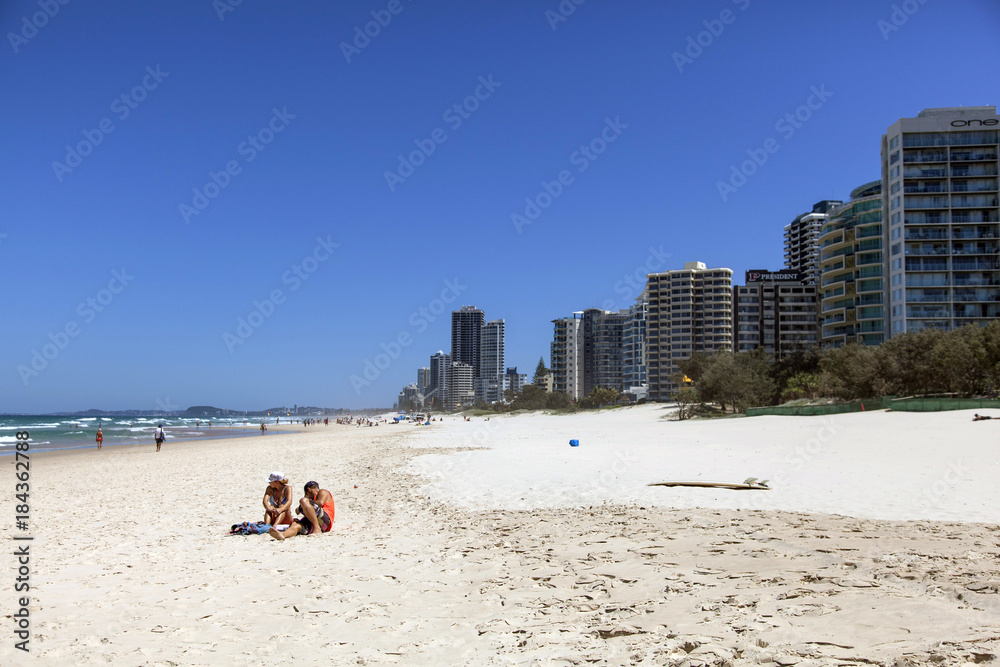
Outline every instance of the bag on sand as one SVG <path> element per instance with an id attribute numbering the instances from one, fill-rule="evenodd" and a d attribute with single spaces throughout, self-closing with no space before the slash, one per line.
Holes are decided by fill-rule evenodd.
<path id="1" fill-rule="evenodd" d="M 234 524 L 231 528 L 231 534 L 236 535 L 251 535 L 267 533 L 272 525 L 261 522 L 244 522 L 239 524 Z"/>

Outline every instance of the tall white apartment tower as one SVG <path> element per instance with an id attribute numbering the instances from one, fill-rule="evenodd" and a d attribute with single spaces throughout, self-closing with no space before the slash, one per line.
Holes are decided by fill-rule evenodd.
<path id="1" fill-rule="evenodd" d="M 572 317 L 553 320 L 554 328 L 554 337 L 550 347 L 550 366 L 553 379 L 553 391 L 562 393 L 574 399 L 582 398 L 584 394 L 584 343 L 583 312 L 576 312 Z"/>
<path id="2" fill-rule="evenodd" d="M 648 304 L 646 346 L 649 399 L 654 400 L 669 400 L 676 388 L 671 376 L 679 371 L 675 361 L 687 359 L 695 352 L 709 352 L 720 349 L 731 350 L 733 342 L 732 319 L 732 270 L 727 268 L 707 268 L 703 262 L 688 262 L 683 269 L 647 275 L 647 292 Z"/>
<path id="3" fill-rule="evenodd" d="M 505 373 L 505 353 L 504 349 L 505 321 L 501 319 L 487 322 L 481 327 L 479 348 L 480 358 L 479 365 L 480 377 L 475 379 L 475 389 L 476 399 L 489 403 L 495 403 L 502 397 L 503 385 L 503 377 Z"/>
<path id="4" fill-rule="evenodd" d="M 998 200 L 998 163 L 1000 122 L 995 106 L 924 109 L 914 118 L 903 118 L 890 126 L 881 140 L 884 243 L 886 254 L 889 336 L 930 328 L 950 329 L 969 324 L 984 325 L 1000 315 L 1000 208 Z"/>

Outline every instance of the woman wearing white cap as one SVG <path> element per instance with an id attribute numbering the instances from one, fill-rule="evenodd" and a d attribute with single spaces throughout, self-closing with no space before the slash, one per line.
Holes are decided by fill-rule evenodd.
<path id="1" fill-rule="evenodd" d="M 292 493 L 287 480 L 283 473 L 276 471 L 271 473 L 268 479 L 268 483 L 263 500 L 265 511 L 264 522 L 272 525 L 291 524 L 293 520 L 290 510 L 292 502 Z"/>

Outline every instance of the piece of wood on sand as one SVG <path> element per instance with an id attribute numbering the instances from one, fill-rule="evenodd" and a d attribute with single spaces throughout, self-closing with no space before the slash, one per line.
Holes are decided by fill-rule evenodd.
<path id="1" fill-rule="evenodd" d="M 757 478 L 749 478 L 742 483 L 711 482 L 705 481 L 668 481 L 648 484 L 648 486 L 687 487 L 720 488 L 738 490 L 769 490 L 767 484 L 768 480 L 758 481 Z"/>

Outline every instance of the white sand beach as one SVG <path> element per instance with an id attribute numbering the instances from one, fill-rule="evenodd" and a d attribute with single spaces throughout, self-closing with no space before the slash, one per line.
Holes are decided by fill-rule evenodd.
<path id="1" fill-rule="evenodd" d="M 515 665 L 851 665 L 960 665 L 995 661 L 1000 653 L 1000 421 L 971 422 L 971 411 L 919 414 L 872 412 L 824 417 L 770 417 L 668 422 L 664 406 L 650 406 L 564 416 L 534 414 L 373 427 L 317 426 L 298 434 L 174 444 L 75 451 L 31 459 L 31 654 L 15 650 L 13 635 L 0 645 L 0 664 L 243 665 L 286 664 Z M 303 483 L 314 478 L 337 502 L 336 524 L 329 534 L 286 540 L 225 535 L 232 523 L 259 520 L 267 474 L 283 469 L 299 498 Z M 739 482 L 749 477 L 770 480 L 770 490 L 745 491 L 646 486 L 668 480 Z M 10 545 L 15 531 L 9 520 L 0 530 Z M 17 566 L 10 557 L 6 587 L 10 590 Z M 7 507 L 15 505 L 11 478 Z"/>

